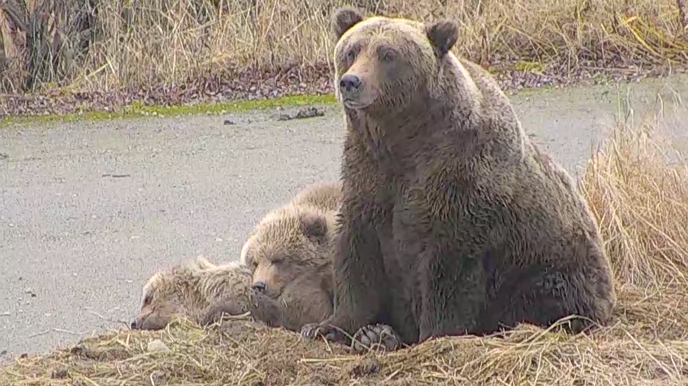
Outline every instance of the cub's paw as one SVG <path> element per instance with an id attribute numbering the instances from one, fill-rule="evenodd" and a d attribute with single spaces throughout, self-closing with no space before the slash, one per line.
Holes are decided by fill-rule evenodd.
<path id="1" fill-rule="evenodd" d="M 208 309 L 200 320 L 200 324 L 203 326 L 208 326 L 220 322 L 223 318 L 224 315 L 230 316 L 234 316 L 244 314 L 245 312 L 244 308 L 238 304 L 234 302 L 223 302 L 212 306 Z"/>
<path id="2" fill-rule="evenodd" d="M 360 353 L 370 350 L 389 351 L 394 351 L 401 347 L 401 340 L 395 332 L 390 326 L 382 324 L 364 326 L 359 329 L 354 336 L 352 344 L 352 348 L 355 352 Z"/>
<path id="3" fill-rule="evenodd" d="M 334 326 L 324 323 L 309 323 L 303 325 L 300 333 L 303 338 L 310 339 L 316 339 L 322 337 L 329 341 L 334 342 L 343 342 L 343 335 L 339 329 Z"/>
<path id="4" fill-rule="evenodd" d="M 280 327 L 281 313 L 278 301 L 270 297 L 266 294 L 260 291 L 256 291 L 254 290 L 251 295 L 251 306 L 250 310 L 253 317 L 257 320 L 262 322 L 271 327 Z"/>

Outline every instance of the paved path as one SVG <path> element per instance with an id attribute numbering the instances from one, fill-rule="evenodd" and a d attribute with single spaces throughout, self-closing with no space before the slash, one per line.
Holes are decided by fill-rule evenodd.
<path id="1" fill-rule="evenodd" d="M 302 120 L 277 121 L 267 113 L 234 115 L 230 117 L 209 116 L 121 120 L 109 122 L 27 125 L 0 129 L 0 361 L 25 352 L 34 353 L 77 342 L 79 338 L 130 320 L 137 308 L 143 283 L 158 269 L 180 262 L 182 258 L 203 254 L 214 260 L 238 259 L 240 248 L 251 227 L 271 208 L 283 202 L 308 182 L 337 179 L 343 133 L 339 108 L 327 108 L 325 117 Z M 570 172 L 585 164 L 593 142 L 614 119 L 618 98 L 613 87 L 529 93 L 512 98 L 527 130 L 539 136 Z M 635 89 L 632 106 L 641 112 L 653 103 L 661 82 Z M 665 86 L 661 93 L 666 106 L 672 106 L 675 95 L 688 96 L 687 78 L 674 81 L 673 85 L 684 83 L 678 94 Z M 231 118 L 235 125 L 223 125 L 224 118 Z M 675 124 L 679 116 L 669 118 L 669 126 Z"/>

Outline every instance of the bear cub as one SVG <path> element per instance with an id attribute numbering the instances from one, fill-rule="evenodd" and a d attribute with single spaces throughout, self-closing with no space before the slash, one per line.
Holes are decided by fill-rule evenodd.
<path id="1" fill-rule="evenodd" d="M 193 259 L 189 259 L 169 269 L 155 273 L 143 287 L 143 294 L 138 315 L 131 324 L 131 329 L 156 330 L 165 328 L 174 318 L 187 318 L 202 325 L 207 323 L 208 313 L 220 304 L 224 305 L 224 311 L 232 315 L 243 314 L 249 312 L 250 288 L 252 273 L 250 268 L 238 262 L 216 265 L 200 256 Z"/>
<path id="2" fill-rule="evenodd" d="M 336 234 L 336 218 L 341 201 L 341 186 L 336 183 L 314 183 L 301 190 L 289 203 L 268 213 L 258 224 L 242 248 L 240 262 L 250 267 L 253 271 L 250 310 L 254 318 L 272 327 L 283 327 L 288 330 L 299 331 L 304 324 L 322 321 L 332 313 L 332 255 L 333 241 Z M 215 309 L 215 314 L 222 312 L 224 308 L 220 305 Z"/>

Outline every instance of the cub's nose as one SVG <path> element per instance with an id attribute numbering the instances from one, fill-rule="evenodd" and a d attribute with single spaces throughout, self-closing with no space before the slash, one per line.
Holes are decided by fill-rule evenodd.
<path id="1" fill-rule="evenodd" d="M 252 285 L 252 289 L 258 291 L 263 292 L 266 288 L 266 283 L 261 281 L 259 282 L 257 282 Z"/>
<path id="2" fill-rule="evenodd" d="M 138 329 L 138 327 L 137 320 L 135 319 L 131 322 L 130 327 L 133 330 Z"/>
<path id="3" fill-rule="evenodd" d="M 341 89 L 350 92 L 350 91 L 358 89 L 361 84 L 361 78 L 355 75 L 348 74 L 343 76 L 340 80 L 339 85 Z"/>

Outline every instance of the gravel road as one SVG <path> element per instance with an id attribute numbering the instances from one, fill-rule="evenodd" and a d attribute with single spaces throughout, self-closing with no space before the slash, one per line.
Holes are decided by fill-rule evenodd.
<path id="1" fill-rule="evenodd" d="M 252 227 L 269 209 L 284 202 L 307 183 L 338 178 L 343 130 L 339 107 L 326 107 L 324 117 L 278 121 L 272 112 L 251 113 L 222 116 L 163 117 L 94 122 L 13 125 L 0 129 L 0 363 L 22 353 L 36 353 L 77 342 L 82 337 L 128 322 L 138 307 L 142 285 L 157 270 L 200 253 L 216 261 L 237 260 L 243 241 Z M 594 144 L 613 121 L 620 93 L 630 101 L 636 118 L 656 107 L 656 92 L 661 91 L 666 117 L 666 128 L 681 138 L 688 134 L 677 130 L 678 121 L 688 119 L 686 107 L 674 107 L 678 97 L 688 98 L 687 77 L 630 85 L 631 95 L 627 97 L 628 85 L 616 90 L 613 86 L 530 92 L 511 97 L 527 131 L 537 136 L 573 174 L 585 163 Z"/>

